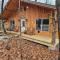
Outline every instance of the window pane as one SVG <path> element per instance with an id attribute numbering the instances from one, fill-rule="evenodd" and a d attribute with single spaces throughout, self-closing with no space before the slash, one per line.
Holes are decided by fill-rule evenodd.
<path id="1" fill-rule="evenodd" d="M 25 21 L 22 22 L 22 27 L 25 27 Z"/>
<path id="2" fill-rule="evenodd" d="M 41 30 L 41 19 L 37 19 L 39 20 L 36 20 L 36 28 L 37 30 Z"/>
<path id="3" fill-rule="evenodd" d="M 43 24 L 48 25 L 49 25 L 49 19 L 43 19 Z"/>
<path id="4" fill-rule="evenodd" d="M 42 30 L 43 31 L 48 31 L 49 29 L 49 19 L 43 19 Z"/>
<path id="5" fill-rule="evenodd" d="M 42 25 L 42 31 L 48 31 L 49 29 L 49 25 Z"/>

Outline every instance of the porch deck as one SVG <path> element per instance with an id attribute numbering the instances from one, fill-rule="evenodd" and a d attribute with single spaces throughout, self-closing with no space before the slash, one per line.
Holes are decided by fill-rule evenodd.
<path id="1" fill-rule="evenodd" d="M 52 38 L 48 37 L 49 36 L 44 36 L 34 35 L 30 35 L 22 33 L 21 32 L 21 37 L 24 39 L 34 42 L 39 43 L 43 45 L 45 45 L 49 47 L 53 47 L 52 48 L 57 46 L 59 42 L 59 39 L 56 39 L 54 46 L 52 43 Z M 14 33 L 20 35 L 20 32 L 15 32 L 11 31 L 13 32 L 10 31 L 10 33 Z M 8 30 L 8 32 L 9 32 L 9 31 Z"/>
<path id="2" fill-rule="evenodd" d="M 52 43 L 52 39 L 49 37 L 45 36 L 33 35 L 29 35 L 22 33 L 21 36 L 22 38 L 27 40 L 31 41 L 42 44 L 43 45 L 45 45 L 49 47 L 56 47 L 56 46 L 59 42 L 59 40 L 57 38 L 54 45 Z M 7 31 L 8 33 L 12 33 L 16 35 L 14 36 L 20 35 L 20 32 Z"/>
<path id="3" fill-rule="evenodd" d="M 56 39 L 54 46 L 52 43 L 52 39 L 50 37 L 44 36 L 34 35 L 30 35 L 22 34 L 22 38 L 27 40 L 31 41 L 42 44 L 43 45 L 50 47 L 51 50 L 55 50 L 59 42 L 59 39 Z"/>
<path id="4" fill-rule="evenodd" d="M 33 35 L 30 35 L 22 34 L 22 38 L 32 41 L 38 43 L 48 46 L 52 47 L 53 46 L 51 42 L 52 40 L 52 39 L 46 36 Z"/>

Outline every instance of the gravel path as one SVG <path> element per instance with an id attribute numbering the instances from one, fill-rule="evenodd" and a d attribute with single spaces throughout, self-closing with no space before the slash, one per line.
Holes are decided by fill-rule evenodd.
<path id="1" fill-rule="evenodd" d="M 58 60 L 58 52 L 56 51 L 49 51 L 48 47 L 42 45 L 32 42 L 22 39 L 20 40 L 21 39 L 17 39 L 13 38 L 13 39 L 6 41 L 0 41 L 0 60 Z"/>

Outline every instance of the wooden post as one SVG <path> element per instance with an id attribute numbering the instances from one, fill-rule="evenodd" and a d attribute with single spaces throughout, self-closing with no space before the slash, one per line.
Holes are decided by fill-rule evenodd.
<path id="1" fill-rule="evenodd" d="M 19 25 L 20 29 L 20 37 L 21 35 L 21 19 L 19 19 L 20 23 Z M 20 0 L 19 1 L 19 13 L 20 11 Z"/>
<path id="2" fill-rule="evenodd" d="M 56 41 L 56 11 L 51 11 L 51 25 L 50 30 L 51 28 L 51 32 L 52 44 L 54 45 Z"/>
<path id="3" fill-rule="evenodd" d="M 55 44 L 56 38 L 56 18 L 54 17 L 56 17 L 55 13 L 57 12 L 55 10 L 54 12 L 54 16 L 52 17 L 53 25 L 52 37 L 52 44 Z"/>

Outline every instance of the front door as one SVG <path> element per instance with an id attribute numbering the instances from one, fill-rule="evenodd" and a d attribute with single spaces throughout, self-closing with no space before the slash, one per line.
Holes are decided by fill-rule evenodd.
<path id="1" fill-rule="evenodd" d="M 26 30 L 26 20 L 25 19 L 21 19 L 21 32 L 25 32 Z"/>

